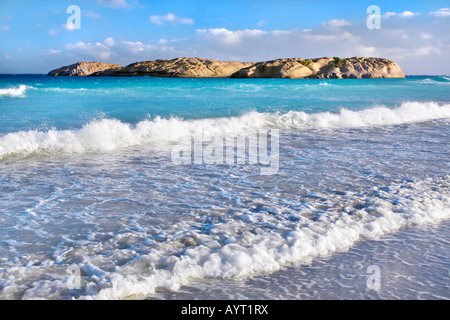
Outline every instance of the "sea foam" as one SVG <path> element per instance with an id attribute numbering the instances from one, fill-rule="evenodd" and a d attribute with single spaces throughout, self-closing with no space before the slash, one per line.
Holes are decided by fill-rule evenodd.
<path id="1" fill-rule="evenodd" d="M 20 85 L 19 87 L 15 88 L 8 88 L 0 89 L 0 97 L 7 96 L 15 97 L 16 96 L 22 96 L 26 91 L 29 87 L 25 85 Z"/>
<path id="2" fill-rule="evenodd" d="M 196 244 L 184 246 L 183 239 L 172 239 L 152 248 L 146 253 L 128 257 L 126 262 L 120 257 L 115 258 L 123 262 L 113 268 L 107 268 L 111 261 L 104 266 L 97 265 L 103 260 L 96 254 L 105 244 L 95 243 L 93 248 L 88 242 L 83 242 L 83 251 L 93 250 L 92 254 L 84 254 L 83 259 L 76 264 L 82 275 L 83 289 L 78 299 L 124 299 L 148 297 L 160 290 L 175 291 L 195 281 L 211 279 L 243 279 L 256 275 L 273 272 L 292 263 L 307 263 L 316 258 L 347 250 L 358 242 L 365 239 L 375 239 L 406 227 L 438 223 L 450 218 L 450 176 L 395 184 L 380 188 L 375 186 L 361 194 L 355 193 L 331 197 L 330 201 L 334 202 L 335 212 L 329 211 L 320 219 L 307 218 L 307 214 L 295 224 L 289 220 L 289 215 L 280 214 L 275 221 L 272 215 L 265 212 L 243 212 L 241 219 L 228 218 L 211 226 L 212 230 L 206 234 L 199 232 L 189 224 L 181 224 L 195 240 Z M 72 297 L 67 288 L 63 272 L 60 278 L 51 280 L 43 279 L 33 282 L 23 293 L 23 299 Z M 30 265 L 6 270 L 13 275 L 9 279 L 28 276 L 33 279 L 35 272 L 43 272 L 43 267 Z M 10 285 L 5 281 L 6 289 L 0 292 L 0 298 L 7 298 L 18 287 L 14 283 Z M 260 229 L 247 219 L 257 218 L 271 227 Z M 313 207 L 320 204 L 318 199 L 318 203 L 310 203 L 310 207 L 304 207 L 298 214 L 306 213 Z M 45 267 L 52 269 L 59 268 L 57 261 L 49 261 Z M 347 204 L 344 212 L 336 209 L 343 200 Z M 234 237 L 238 231 L 241 235 L 238 240 Z M 222 242 L 218 237 L 228 240 Z"/>
<path id="3" fill-rule="evenodd" d="M 304 226 L 300 226 L 286 234 L 270 231 L 257 234 L 247 233 L 240 243 L 230 243 L 218 248 L 213 239 L 202 239 L 204 244 L 188 249 L 179 257 L 173 257 L 169 269 L 156 269 L 145 276 L 135 274 L 136 266 L 141 264 L 152 266 L 160 264 L 167 257 L 156 251 L 117 268 L 115 273 L 111 275 L 111 287 L 100 288 L 91 296 L 82 298 L 107 299 L 119 299 L 131 296 L 137 297 L 153 294 L 159 289 L 176 290 L 196 279 L 215 278 L 231 278 L 240 279 L 254 275 L 279 270 L 283 265 L 303 261 L 337 252 L 346 250 L 364 238 L 374 239 L 405 227 L 439 222 L 450 218 L 449 176 L 439 181 L 428 179 L 420 182 L 391 186 L 389 193 L 375 188 L 372 195 L 367 195 L 365 208 L 354 208 L 350 215 L 344 214 L 334 223 L 327 221 L 311 221 Z M 229 227 L 232 231 L 236 226 L 224 224 L 221 228 L 224 234 Z M 283 230 L 283 222 L 277 228 Z M 439 191 L 433 190 L 439 185 Z"/>
<path id="4" fill-rule="evenodd" d="M 273 128 L 289 130 L 351 128 L 374 126 L 394 125 L 450 118 L 450 104 L 440 105 L 434 102 L 405 102 L 396 108 L 388 108 L 384 106 L 378 106 L 358 111 L 343 109 L 338 113 L 323 112 L 310 114 L 299 111 L 292 111 L 285 113 L 264 113 L 253 111 L 237 117 L 185 120 L 178 118 L 172 118 L 166 119 L 158 117 L 141 121 L 134 125 L 122 122 L 115 119 L 107 119 L 95 120 L 85 125 L 81 129 L 75 130 L 21 131 L 0 136 L 0 160 L 12 155 L 45 154 L 74 154 L 92 152 L 108 152 L 123 148 L 145 145 L 167 148 L 193 135 L 195 131 L 201 128 L 205 138 L 213 137 L 227 133 L 239 134 L 251 130 L 266 128 Z"/>

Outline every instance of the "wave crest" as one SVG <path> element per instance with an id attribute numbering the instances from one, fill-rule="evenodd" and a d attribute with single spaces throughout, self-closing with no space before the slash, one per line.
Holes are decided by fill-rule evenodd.
<path id="1" fill-rule="evenodd" d="M 103 119 L 90 122 L 78 130 L 21 131 L 0 136 L 0 159 L 13 155 L 39 153 L 37 154 L 103 152 L 113 151 L 117 149 L 142 145 L 153 145 L 161 147 L 168 147 L 194 135 L 195 130 L 201 127 L 204 137 L 213 137 L 227 133 L 239 134 L 248 131 L 262 128 L 295 129 L 306 129 L 349 128 L 375 126 L 392 125 L 426 121 L 445 118 L 450 118 L 450 104 L 440 105 L 433 102 L 405 102 L 400 107 L 392 109 L 383 106 L 375 107 L 359 111 L 354 111 L 343 109 L 338 113 L 323 112 L 310 114 L 298 111 L 291 111 L 287 113 L 262 113 L 254 111 L 238 117 L 185 120 L 178 118 L 165 119 L 158 117 L 151 120 L 145 120 L 133 125 L 114 119 Z"/>
<path id="2" fill-rule="evenodd" d="M 19 87 L 15 88 L 0 89 L 0 97 L 5 96 L 13 96 L 11 97 L 19 96 L 23 95 L 26 91 L 26 90 L 31 87 L 24 85 L 20 85 Z"/>

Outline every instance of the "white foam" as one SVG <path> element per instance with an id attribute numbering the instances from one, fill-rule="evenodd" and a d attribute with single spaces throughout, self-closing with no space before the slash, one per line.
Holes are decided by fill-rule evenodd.
<path id="1" fill-rule="evenodd" d="M 445 76 L 438 76 L 439 79 L 442 79 L 440 80 L 436 80 L 431 78 L 427 78 L 418 80 L 413 80 L 412 82 L 420 84 L 448 84 L 450 78 Z M 446 81 L 441 81 L 444 80 Z"/>
<path id="2" fill-rule="evenodd" d="M 83 298 L 104 299 L 118 299 L 151 295 L 159 289 L 176 290 L 196 279 L 215 278 L 244 278 L 252 275 L 276 271 L 288 263 L 308 261 L 312 258 L 327 255 L 334 252 L 345 250 L 364 238 L 375 238 L 408 226 L 441 222 L 450 217 L 450 194 L 442 190 L 448 190 L 450 176 L 437 183 L 443 188 L 435 191 L 433 185 L 437 182 L 430 179 L 421 182 L 404 185 L 392 186 L 389 192 L 380 191 L 366 199 L 366 207 L 359 209 L 353 208 L 349 214 L 343 213 L 333 221 L 308 221 L 301 223 L 287 234 L 271 229 L 254 233 L 248 232 L 238 241 L 221 246 L 211 238 L 203 237 L 201 245 L 185 250 L 182 255 L 168 258 L 162 251 L 155 250 L 116 269 L 110 276 L 110 286 L 91 291 L 92 295 Z M 218 226 L 217 234 L 234 234 L 238 226 L 235 221 Z M 90 282 L 91 288 L 99 288 L 95 282 Z M 280 223 L 275 229 L 282 230 L 284 223 Z M 159 265 L 165 265 L 165 268 L 154 268 Z"/>
<path id="3" fill-rule="evenodd" d="M 5 96 L 12 96 L 12 97 L 16 96 L 20 96 L 24 95 L 24 94 L 29 87 L 25 85 L 20 85 L 19 87 L 15 88 L 0 89 L 0 97 Z"/>
<path id="4" fill-rule="evenodd" d="M 292 128 L 346 128 L 403 124 L 407 123 L 422 122 L 437 119 L 450 118 L 450 104 L 440 106 L 433 102 L 404 102 L 399 108 L 392 109 L 382 106 L 367 109 L 359 111 L 354 111 L 343 109 L 337 114 L 327 112 L 325 113 L 307 114 L 303 112 L 290 112 L 284 115 L 279 116 L 276 121 L 281 127 Z"/>
<path id="5" fill-rule="evenodd" d="M 69 254 L 80 258 L 76 264 L 82 271 L 81 299 L 120 299 L 148 297 L 159 290 L 175 290 L 196 280 L 206 280 L 210 278 L 241 279 L 255 275 L 273 272 L 291 263 L 307 262 L 315 258 L 346 250 L 363 239 L 373 239 L 409 226 L 437 223 L 450 218 L 450 176 L 413 182 L 394 184 L 380 188 L 374 187 L 359 194 L 350 192 L 344 195 L 329 195 L 330 207 L 319 219 L 310 213 L 323 204 L 323 200 L 309 202 L 307 206 L 297 207 L 290 212 L 281 212 L 274 217 L 274 213 L 243 211 L 234 213 L 211 226 L 207 233 L 200 232 L 196 221 L 182 221 L 174 227 L 178 230 L 188 230 L 195 243 L 185 247 L 181 238 L 186 233 L 182 232 L 156 245 L 143 233 L 143 238 L 150 242 L 152 248 L 144 253 L 138 253 L 132 248 L 119 248 L 121 234 L 116 235 L 116 242 L 95 240 L 95 235 L 90 240 L 77 243 L 72 250 L 55 250 L 52 258 L 42 261 L 42 256 L 33 254 L 6 262 L 11 266 L 4 269 L 2 277 L 4 288 L 0 293 L 0 298 L 47 299 L 71 298 L 74 293 L 67 288 L 67 265 L 60 264 L 70 258 Z M 291 213 L 302 218 L 294 223 L 289 219 Z M 271 205 L 276 209 L 278 200 Z M 20 265 L 23 258 L 25 265 Z M 115 252 L 112 256 L 110 250 Z"/>
<path id="6" fill-rule="evenodd" d="M 164 119 L 159 117 L 152 120 L 145 120 L 133 125 L 121 122 L 114 119 L 103 119 L 90 122 L 78 130 L 21 131 L 0 136 L 0 159 L 13 155 L 68 153 L 105 152 L 112 151 L 122 148 L 146 145 L 152 145 L 166 148 L 188 137 L 192 136 L 195 130 L 202 128 L 204 136 L 213 137 L 227 132 L 237 134 L 250 130 L 262 128 L 296 129 L 327 128 L 345 128 L 390 125 L 420 122 L 437 119 L 450 118 L 450 104 L 440 105 L 433 102 L 405 102 L 400 107 L 393 109 L 382 106 L 356 111 L 344 109 L 337 113 L 328 112 L 311 114 L 297 111 L 291 111 L 287 113 L 261 113 L 254 111 L 238 117 L 191 120 L 185 120 L 177 118 Z"/>

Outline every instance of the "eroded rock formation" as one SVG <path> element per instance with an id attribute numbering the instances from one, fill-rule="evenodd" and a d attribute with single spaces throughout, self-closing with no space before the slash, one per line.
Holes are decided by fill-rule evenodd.
<path id="1" fill-rule="evenodd" d="M 405 76 L 399 65 L 389 59 L 355 57 L 342 59 L 337 57 L 326 57 L 310 59 L 294 58 L 278 59 L 254 63 L 255 62 L 223 61 L 199 58 L 181 58 L 162 60 L 156 60 L 133 63 L 125 67 L 117 65 L 98 62 L 81 62 L 54 70 L 49 72 L 48 76 L 141 76 L 164 77 L 221 77 L 244 78 L 350 78 L 404 78 Z"/>

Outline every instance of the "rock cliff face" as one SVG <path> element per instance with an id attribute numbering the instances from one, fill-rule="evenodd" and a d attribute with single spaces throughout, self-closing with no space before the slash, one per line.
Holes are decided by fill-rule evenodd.
<path id="1" fill-rule="evenodd" d="M 182 58 L 137 62 L 124 67 L 118 65 L 95 62 L 80 62 L 70 66 L 64 67 L 52 71 L 47 75 L 52 76 L 139 76 L 166 77 L 221 77 L 244 78 L 320 78 L 324 79 L 335 78 L 404 78 L 405 76 L 398 64 L 390 60 L 379 58 L 369 58 L 355 57 L 343 59 L 335 57 L 325 57 L 323 58 L 307 59 L 295 58 L 271 60 L 256 63 L 232 61 L 222 61 L 199 58 Z"/>
<path id="2" fill-rule="evenodd" d="M 319 71 L 316 76 L 318 78 L 404 78 L 405 74 L 397 63 L 387 59 L 375 58 L 370 58 L 355 57 L 346 59 L 333 58 L 333 59 L 324 70 Z"/>
<path id="3" fill-rule="evenodd" d="M 252 65 L 252 63 L 248 63 L 235 61 L 222 61 L 199 58 L 175 58 L 177 59 L 163 60 L 157 60 L 134 63 L 128 66 L 122 68 L 106 70 L 93 73 L 92 76 L 142 76 L 165 77 L 228 77 L 232 74 L 241 69 Z"/>
<path id="4" fill-rule="evenodd" d="M 405 76 L 398 64 L 390 60 L 378 58 L 364 58 L 356 57 L 344 59 L 325 57 L 326 58 L 308 59 L 279 59 L 257 63 L 249 67 L 242 69 L 231 75 L 232 78 L 404 78 Z"/>
<path id="5" fill-rule="evenodd" d="M 99 71 L 107 70 L 117 68 L 121 68 L 120 65 L 98 62 L 79 62 L 72 65 L 66 66 L 53 70 L 48 73 L 49 76 L 87 76 Z"/>

